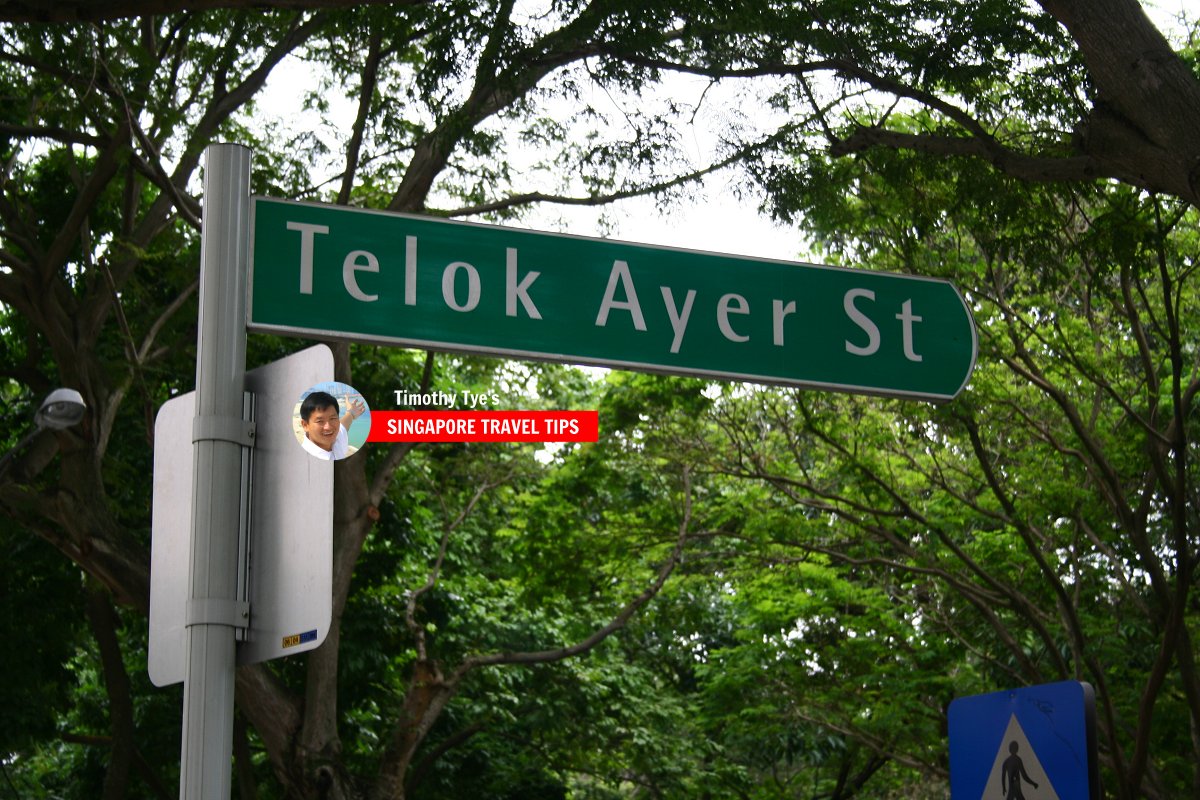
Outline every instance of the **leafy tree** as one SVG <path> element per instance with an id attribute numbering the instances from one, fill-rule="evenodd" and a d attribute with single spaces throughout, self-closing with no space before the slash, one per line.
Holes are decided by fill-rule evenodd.
<path id="1" fill-rule="evenodd" d="M 586 72 L 575 64 L 598 53 L 595 43 L 664 35 L 656 15 L 634 18 L 619 4 L 583 6 L 532 19 L 508 6 L 456 4 L 335 14 L 212 12 L 80 26 L 6 27 L 3 65 L 6 88 L 3 283 L 9 379 L 38 393 L 60 381 L 80 387 L 91 410 L 80 429 L 40 436 L 15 464 L 2 493 L 6 512 L 21 528 L 41 534 L 129 608 L 146 610 L 149 448 L 153 411 L 167 396 L 188 386 L 195 284 L 197 201 L 189 195 L 203 146 L 220 135 L 261 143 L 254 181 L 262 191 L 425 211 L 431 196 L 474 204 L 459 211 L 507 212 L 547 193 L 502 193 L 516 177 L 503 163 L 503 137 L 487 126 L 500 113 L 528 122 L 527 135 L 554 145 L 567 131 L 533 115 L 541 95 L 575 97 Z M 298 665 L 250 667 L 239 672 L 239 707 L 250 727 L 237 733 L 239 790 L 252 793 L 264 766 L 289 796 L 404 796 L 460 736 L 436 725 L 475 674 L 509 664 L 549 663 L 586 652 L 619 628 L 658 591 L 678 560 L 683 541 L 622 559 L 621 580 L 599 587 L 595 602 L 569 601 L 556 590 L 533 596 L 515 578 L 484 569 L 505 524 L 498 504 L 519 497 L 540 479 L 528 452 L 473 448 L 425 457 L 399 447 L 337 465 L 334 621 L 326 645 Z M 281 144 L 251 124 L 250 103 L 282 60 L 299 53 L 317 60 L 326 70 L 310 101 L 320 108 L 322 92 L 336 88 L 360 99 L 340 155 L 338 186 L 327 195 L 310 172 L 326 155 L 308 136 Z M 588 191 L 576 200 L 597 204 L 607 198 L 677 185 L 689 175 L 661 166 L 639 186 L 623 164 L 668 151 L 671 132 L 659 118 L 635 115 L 642 137 L 593 141 L 594 150 L 547 150 L 546 175 L 568 164 Z M 131 758 L 146 735 L 127 719 L 134 689 L 104 647 L 104 669 L 87 664 L 89 686 L 104 689 L 75 699 L 112 708 L 109 768 L 65 769 L 79 792 L 117 797 L 130 785 Z M 339 378 L 381 392 L 444 381 L 496 381 L 495 366 L 466 363 L 441 367 L 406 356 L 336 346 Z M 393 649 L 383 661 L 363 653 L 376 640 L 361 626 L 358 640 L 344 639 L 341 625 L 359 566 L 374 564 L 377 613 L 400 614 L 390 624 Z M 647 80 L 646 70 L 614 66 L 595 76 L 619 89 Z M 511 616 L 515 621 L 484 636 L 455 638 L 456 622 L 490 623 Z M 675 537 L 687 534 L 691 522 L 678 508 L 658 518 Z M 638 496 L 643 503 L 662 503 L 685 486 L 668 484 Z M 252 360 L 275 358 L 281 346 L 267 340 L 252 344 Z M 534 596 L 564 613 L 561 621 L 526 609 Z M 543 370 L 545 396 L 571 378 Z M 396 497 L 408 485 L 427 487 L 412 497 Z M 409 541 L 402 551 L 386 540 L 400 533 Z M 304 157 L 267 158 L 272 150 Z M 642 521 L 637 531 L 664 530 Z"/>
<path id="2" fill-rule="evenodd" d="M 1189 172 L 1195 145 L 1166 118 L 1162 98 L 1174 92 L 1186 118 L 1194 114 L 1198 87 L 1194 35 L 1175 53 L 1135 3 L 1045 3 L 1042 10 L 1001 3 L 877 5 L 852 16 L 836 4 L 799 4 L 780 13 L 773 37 L 747 37 L 715 59 L 656 58 L 655 62 L 718 78 L 774 73 L 796 76 L 778 97 L 815 120 L 792 145 L 793 158 L 756 167 L 777 215 L 804 219 L 831 260 L 950 277 L 975 305 L 981 340 L 980 365 L 966 395 L 936 413 L 906 405 L 768 394 L 755 403 L 731 402 L 722 459 L 729 473 L 765 480 L 794 505 L 780 527 L 808 559 L 831 559 L 869 585 L 886 587 L 898 606 L 916 608 L 914 619 L 961 644 L 955 694 L 1069 676 L 1091 679 L 1100 690 L 1103 758 L 1116 796 L 1176 796 L 1200 786 L 1186 732 L 1196 728 L 1192 595 L 1195 565 L 1190 411 L 1197 385 L 1187 320 L 1194 318 L 1195 188 Z M 945 774 L 937 751 L 914 758 L 898 736 L 880 738 L 856 717 L 862 707 L 843 694 L 839 719 L 809 698 L 800 714 L 890 757 L 901 756 L 931 776 Z M 950 696 L 932 686 L 914 698 L 934 709 Z M 816 527 L 793 520 L 806 508 L 823 519 Z"/>
<path id="3" fill-rule="evenodd" d="M 831 164 L 823 192 L 806 207 L 806 218 L 824 236 L 831 257 L 953 278 L 974 304 L 980 340 L 980 361 L 967 393 L 942 408 L 762 392 L 728 403 L 720 462 L 728 473 L 767 482 L 786 511 L 771 523 L 785 559 L 792 548 L 854 583 L 859 597 L 882 591 L 865 637 L 847 612 L 814 615 L 851 647 L 826 642 L 812 612 L 788 608 L 767 630 L 785 629 L 788 618 L 805 627 L 788 662 L 819 676 L 826 658 L 837 660 L 839 689 L 861 680 L 856 692 L 803 697 L 795 714 L 936 777 L 945 775 L 944 752 L 926 748 L 952 696 L 1063 679 L 1089 680 L 1096 688 L 1104 781 L 1118 797 L 1174 797 L 1194 790 L 1196 754 L 1188 732 L 1200 717 L 1194 660 L 1195 536 L 1192 398 L 1197 389 L 1195 345 L 1185 321 L 1196 315 L 1194 207 L 1116 186 L 1023 187 L 969 162 L 936 163 L 912 154 L 876 153 L 858 163 Z M 886 680 L 889 710 L 900 715 L 882 733 L 877 727 L 874 681 Z M 880 645 L 880 638 L 895 644 L 853 666 L 852 653 Z M 751 646 L 751 658 L 767 660 L 776 644 Z M 837 591 L 824 591 L 813 602 L 828 603 Z M 855 194 L 836 192 L 853 180 Z M 910 737 L 921 719 L 930 728 Z"/>
<path id="4" fill-rule="evenodd" d="M 19 546 L 35 535 L 89 576 L 72 594 L 102 655 L 71 666 L 81 682 L 74 717 L 110 754 L 62 769 L 82 794 L 158 793 L 171 776 L 131 778 L 167 723 L 133 675 L 148 598 L 149 460 L 154 408 L 190 383 L 200 153 L 220 137 L 255 147 L 255 191 L 412 212 L 514 218 L 533 201 L 594 204 L 642 193 L 672 194 L 719 166 L 744 163 L 782 216 L 804 212 L 834 257 L 955 277 L 980 307 L 984 349 L 974 387 L 942 411 L 841 399 L 730 397 L 711 420 L 695 389 L 636 382 L 610 387 L 614 441 L 602 464 L 581 448 L 548 467 L 520 449 L 396 447 L 337 465 L 334 620 L 327 644 L 300 662 L 239 671 L 238 787 L 249 796 L 267 774 L 285 797 L 402 797 L 411 791 L 564 792 L 688 791 L 665 761 L 713 756 L 705 747 L 641 747 L 646 762 L 561 749 L 542 759 L 497 744 L 500 724 L 556 711 L 513 704 L 514 691 L 547 673 L 564 682 L 552 703 L 599 697 L 544 665 L 585 654 L 611 667 L 625 656 L 608 637 L 660 590 L 692 538 L 772 536 L 804 552 L 831 596 L 868 609 L 872 632 L 928 625 L 959 644 L 955 691 L 1061 675 L 1087 675 L 1101 690 L 1106 764 L 1119 797 L 1169 796 L 1189 781 L 1183 723 L 1198 726 L 1192 606 L 1195 559 L 1189 420 L 1195 393 L 1189 340 L 1200 103 L 1193 42 L 1176 54 L 1132 0 L 844 3 L 559 2 L 536 8 L 509 2 L 287 3 L 268 11 L 189 0 L 161 0 L 153 16 L 125 17 L 119 4 L 5 4 L 0 32 L 0 279 L 4 388 L 14 420 L 53 385 L 78 386 L 90 409 L 79 429 L 39 435 L 0 477 L 0 502 Z M 396 353 L 336 344 L 337 378 L 374 390 L 499 380 L 496 363 Z M 858 722 L 831 683 L 818 716 L 873 755 L 835 767 L 870 781 L 876 756 L 941 774 L 929 718 Z M 712 162 L 693 166 L 680 154 L 681 131 L 704 105 L 650 92 L 669 71 L 763 87 L 726 119 Z M 355 110 L 326 129 L 295 133 L 258 124 L 253 103 L 280 64 L 301 57 L 319 67 L 306 102 L 329 119 L 335 94 Z M 826 625 L 817 601 L 737 609 L 739 623 L 763 627 L 807 618 L 842 662 L 866 669 L 872 651 L 852 619 Z M 753 520 L 724 477 L 764 480 L 779 511 Z M 711 652 L 740 675 L 765 652 L 734 636 Z M 913 713 L 945 702 L 946 683 L 926 680 L 896 702 Z M 650 692 L 641 676 L 623 685 L 606 672 L 603 695 L 631 703 Z M 47 749 L 13 762 L 50 774 L 70 759 Z M 793 572 L 745 583 L 763 595 L 786 593 Z M 762 767 L 744 760 L 719 775 L 732 788 Z M 755 125 L 757 103 L 787 112 L 779 127 Z M 251 345 L 255 363 L 292 346 L 265 338 Z M 547 371 L 539 390 L 581 384 L 566 371 Z M 825 743 L 804 728 L 806 763 L 817 764 Z M 888 671 L 920 670 L 919 654 L 898 653 Z M 855 788 L 836 776 L 811 782 L 812 793 Z M 602 720 L 611 730 L 639 730 L 618 708 Z M 63 626 L 55 649 L 71 649 L 85 626 Z M 671 425 L 638 416 L 644 403 L 671 411 Z M 515 165 L 516 142 L 533 143 L 536 164 Z M 606 113 L 592 89 L 628 100 Z M 663 424 L 669 436 L 648 447 L 645 430 Z M 510 552 L 511 530 L 539 534 Z M 511 781 L 468 781 L 491 767 Z M 857 673 L 863 692 L 878 691 L 869 674 Z M 798 701 L 792 721 L 818 715 Z M 45 579 L 72 581 L 61 563 Z M 592 511 L 572 518 L 567 497 Z M 680 713 L 664 698 L 658 719 Z M 779 557 L 747 552 L 748 565 Z M 15 569 L 23 590 L 37 578 Z"/>

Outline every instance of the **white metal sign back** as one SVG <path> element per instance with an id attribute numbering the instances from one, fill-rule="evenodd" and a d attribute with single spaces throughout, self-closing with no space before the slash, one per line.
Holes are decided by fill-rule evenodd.
<path id="1" fill-rule="evenodd" d="M 328 632 L 331 612 L 333 485 L 333 463 L 312 458 L 297 443 L 293 429 L 293 408 L 306 388 L 333 379 L 333 358 L 328 346 L 318 345 L 246 373 L 245 389 L 257 396 L 249 557 L 249 626 L 237 649 L 237 664 L 255 663 L 319 647 Z M 183 681 L 186 665 L 186 637 L 193 472 L 192 445 L 195 402 L 192 392 L 165 402 L 156 419 L 152 524 L 151 595 L 148 671 L 153 684 L 164 686 Z"/>

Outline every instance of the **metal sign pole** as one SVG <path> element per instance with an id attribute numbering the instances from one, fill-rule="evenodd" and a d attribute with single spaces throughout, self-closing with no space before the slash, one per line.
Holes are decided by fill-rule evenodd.
<path id="1" fill-rule="evenodd" d="M 200 275 L 195 417 L 192 432 L 194 467 L 189 595 L 186 614 L 187 638 L 180 787 L 180 800 L 226 800 L 230 797 L 234 699 L 235 629 L 247 625 L 248 608 L 237 597 L 242 448 L 252 435 L 243 418 L 243 389 L 245 369 L 245 289 L 248 263 L 250 150 L 240 145 L 211 145 L 205 152 L 204 197 Z"/>

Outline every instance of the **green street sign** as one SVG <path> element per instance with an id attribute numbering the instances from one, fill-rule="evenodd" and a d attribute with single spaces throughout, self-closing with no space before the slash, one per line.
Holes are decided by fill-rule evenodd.
<path id="1" fill-rule="evenodd" d="M 898 274 L 775 261 L 332 206 L 257 198 L 253 202 L 248 330 L 386 344 L 931 400 L 950 400 L 963 389 L 975 364 L 977 341 L 971 314 L 959 292 L 946 281 Z"/>

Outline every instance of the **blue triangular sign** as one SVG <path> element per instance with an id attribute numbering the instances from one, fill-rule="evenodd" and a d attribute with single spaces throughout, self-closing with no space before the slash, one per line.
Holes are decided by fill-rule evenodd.
<path id="1" fill-rule="evenodd" d="M 951 800 L 1099 800 L 1094 725 L 1094 695 L 1089 684 L 1070 681 L 959 698 L 950 704 L 949 713 Z"/>

